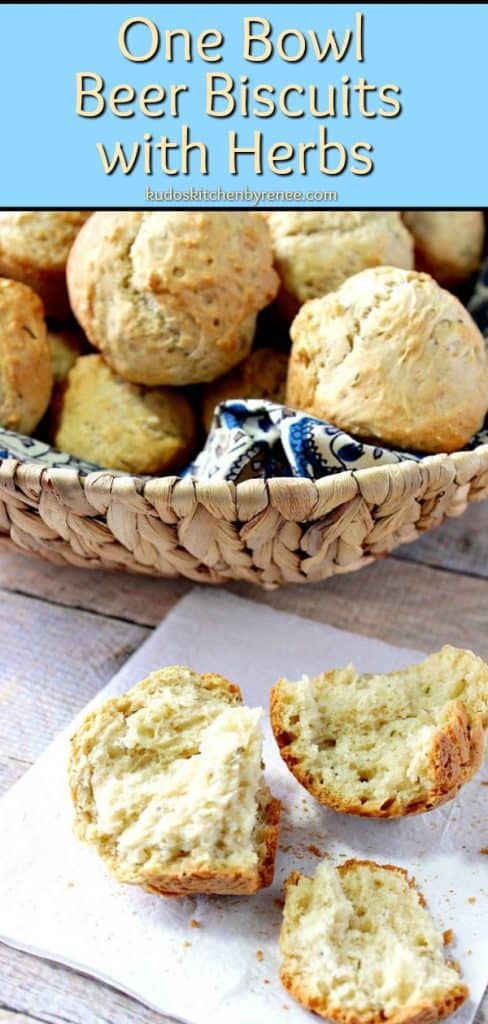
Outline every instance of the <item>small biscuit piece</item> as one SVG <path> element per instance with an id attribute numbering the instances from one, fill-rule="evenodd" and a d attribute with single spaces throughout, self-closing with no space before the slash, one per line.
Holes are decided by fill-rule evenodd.
<path id="1" fill-rule="evenodd" d="M 302 303 L 335 290 L 349 277 L 364 269 L 381 265 L 397 266 L 408 269 L 413 268 L 413 241 L 398 212 L 382 211 L 314 211 L 288 210 L 267 213 L 267 219 L 271 233 L 275 264 L 282 282 L 280 305 L 287 310 L 291 320 Z"/>
<path id="2" fill-rule="evenodd" d="M 89 713 L 73 738 L 69 770 L 71 790 L 75 808 L 75 828 L 79 838 L 94 845 L 118 881 L 140 885 L 147 890 L 165 895 L 192 893 L 249 894 L 272 883 L 277 842 L 280 805 L 264 784 L 262 769 L 261 709 L 244 708 L 239 688 L 217 674 L 198 675 L 186 667 L 172 666 L 155 672 L 124 695 L 113 698 Z"/>
<path id="3" fill-rule="evenodd" d="M 297 682 L 280 679 L 271 692 L 271 724 L 283 759 L 299 782 L 323 804 L 341 812 L 370 817 L 397 817 L 429 810 L 453 798 L 463 784 L 470 780 L 482 763 L 488 719 L 488 666 L 471 652 L 445 645 L 439 652 L 404 670 L 384 675 L 359 675 L 352 666 L 326 672 L 312 679 L 305 676 Z"/>
<path id="4" fill-rule="evenodd" d="M 68 264 L 68 286 L 73 310 L 91 343 L 102 352 L 115 371 L 128 380 L 149 385 L 167 384 L 176 386 L 210 381 L 227 372 L 249 353 L 252 343 L 257 312 L 273 299 L 279 283 L 273 267 L 269 233 L 265 220 L 255 212 L 194 211 L 190 212 L 100 212 L 92 216 L 76 240 Z"/>
<path id="5" fill-rule="evenodd" d="M 485 227 L 483 214 L 479 211 L 404 211 L 403 216 L 404 223 L 413 235 L 415 246 L 415 264 L 417 269 L 431 274 L 437 281 L 446 286 L 458 284 L 471 275 L 480 265 L 483 249 Z"/>
<path id="6" fill-rule="evenodd" d="M 191 408 L 185 397 L 172 388 L 146 388 L 132 384 L 119 377 L 107 366 L 100 355 L 85 355 L 77 360 L 57 393 L 53 407 L 52 438 L 56 447 L 77 457 L 111 469 L 143 474 L 163 473 L 182 467 L 191 455 L 196 435 L 195 419 Z"/>
<path id="7" fill-rule="evenodd" d="M 284 404 L 288 361 L 288 355 L 270 348 L 256 349 L 240 364 L 226 375 L 204 389 L 202 408 L 204 426 L 208 433 L 212 422 L 215 407 L 221 402 L 230 399 L 241 399 L 260 398 Z"/>
<path id="8" fill-rule="evenodd" d="M 28 434 L 33 431 L 46 411 L 50 400 L 53 380 L 49 346 L 47 342 L 43 308 L 41 300 L 32 289 L 18 282 L 2 278 L 0 282 L 0 424 L 6 428 Z"/>
<path id="9" fill-rule="evenodd" d="M 71 331 L 63 329 L 58 330 L 48 329 L 47 338 L 51 354 L 52 366 L 54 380 L 57 384 L 65 379 L 69 371 L 76 361 L 86 350 L 82 336 Z"/>
<path id="10" fill-rule="evenodd" d="M 283 958 L 280 973 L 282 983 L 296 1000 L 320 1016 L 344 1024 L 431 1024 L 452 1014 L 468 998 L 469 990 L 460 980 L 458 968 L 444 958 L 442 935 L 434 925 L 425 907 L 425 900 L 403 868 L 367 861 L 349 860 L 335 870 L 325 859 L 319 866 L 313 879 L 294 871 L 286 883 L 286 895 L 280 943 Z"/>
<path id="11" fill-rule="evenodd" d="M 488 407 L 488 357 L 480 331 L 461 302 L 438 285 L 429 275 L 388 267 L 380 267 L 362 272 L 348 279 L 337 292 L 304 304 L 290 329 L 293 342 L 287 382 L 287 404 L 319 417 L 366 441 L 379 441 L 391 446 L 430 453 L 455 451 L 465 445 L 482 424 Z"/>
<path id="12" fill-rule="evenodd" d="M 46 315 L 63 320 L 70 316 L 66 282 L 66 264 L 69 251 L 79 230 L 90 215 L 90 211 L 12 211 L 0 213 L 0 275 L 20 281 L 28 285 L 39 294 L 43 302 Z"/>

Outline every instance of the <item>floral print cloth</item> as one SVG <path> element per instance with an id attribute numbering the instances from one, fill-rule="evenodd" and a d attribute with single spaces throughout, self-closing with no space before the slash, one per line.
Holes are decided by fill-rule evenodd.
<path id="1" fill-rule="evenodd" d="M 362 442 L 330 424 L 301 412 L 271 402 L 259 400 L 227 400 L 216 408 L 213 424 L 204 448 L 185 473 L 199 479 L 224 479 L 239 482 L 252 478 L 285 477 L 304 477 L 316 479 L 345 470 L 355 470 L 421 459 L 420 454 L 395 450 Z M 488 429 L 472 438 L 469 448 L 488 442 Z"/>

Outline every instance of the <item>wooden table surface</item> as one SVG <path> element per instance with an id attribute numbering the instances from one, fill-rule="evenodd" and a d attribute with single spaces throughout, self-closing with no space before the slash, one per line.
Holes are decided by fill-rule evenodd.
<path id="1" fill-rule="evenodd" d="M 0 792 L 4 791 L 25 772 L 55 735 L 91 699 L 192 584 L 59 567 L 20 554 L 0 538 L 0 574 L 2 659 L 0 669 Z M 368 568 L 315 585 L 297 586 L 267 593 L 239 583 L 228 587 L 233 592 L 303 616 L 404 645 L 432 651 L 445 642 L 471 648 L 488 660 L 488 502 L 472 506 L 462 518 L 449 521 L 420 540 Z M 13 1024 L 41 1021 L 51 1024 L 154 1024 L 169 1021 L 112 989 L 65 968 L 17 952 L 0 944 L 0 1020 Z M 488 995 L 478 1016 L 478 1024 L 488 1024 Z"/>

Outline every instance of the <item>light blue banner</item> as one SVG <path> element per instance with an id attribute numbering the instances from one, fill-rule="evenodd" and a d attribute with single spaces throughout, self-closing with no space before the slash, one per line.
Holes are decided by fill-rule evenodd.
<path id="1" fill-rule="evenodd" d="M 487 57 L 488 41 L 488 5 L 482 4 L 253 5 L 9 4 L 0 7 L 1 171 L 0 206 L 173 207 L 210 204 L 214 206 L 479 206 L 488 205 Z"/>

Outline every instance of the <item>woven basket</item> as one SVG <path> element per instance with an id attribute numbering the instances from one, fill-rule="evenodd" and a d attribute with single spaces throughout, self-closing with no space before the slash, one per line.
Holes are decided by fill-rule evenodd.
<path id="1" fill-rule="evenodd" d="M 471 451 L 428 457 L 421 462 L 407 461 L 389 466 L 335 474 L 315 482 L 305 479 L 254 480 L 238 484 L 166 477 L 147 480 L 100 471 L 85 476 L 70 468 L 50 468 L 34 462 L 20 463 L 9 457 L 0 462 L 0 529 L 18 547 L 55 562 L 83 567 L 116 569 L 170 578 L 181 577 L 217 585 L 231 579 L 248 581 L 267 588 L 321 580 L 332 575 L 356 570 L 440 523 L 447 516 L 460 516 L 469 502 L 488 497 L 488 444 Z"/>

